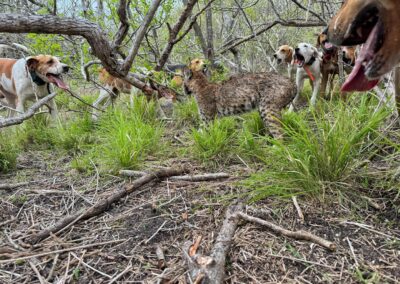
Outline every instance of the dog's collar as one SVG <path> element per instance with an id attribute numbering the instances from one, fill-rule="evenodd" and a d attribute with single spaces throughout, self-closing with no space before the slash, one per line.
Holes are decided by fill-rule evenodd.
<path id="1" fill-rule="evenodd" d="M 304 64 L 310 66 L 316 61 L 316 57 L 312 56 L 314 57 L 310 57 L 312 58 L 306 63 Z"/>
<path id="2" fill-rule="evenodd" d="M 47 83 L 42 79 L 40 78 L 34 70 L 29 70 L 30 75 L 32 80 L 36 85 L 41 86 L 45 85 Z"/>

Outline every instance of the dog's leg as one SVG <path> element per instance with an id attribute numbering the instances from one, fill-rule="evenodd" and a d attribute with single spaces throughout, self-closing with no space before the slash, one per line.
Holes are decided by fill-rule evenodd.
<path id="1" fill-rule="evenodd" d="M 47 105 L 48 108 L 53 121 L 56 121 L 58 117 L 58 111 L 57 106 L 54 99 L 53 99 L 49 101 Z"/>
<path id="2" fill-rule="evenodd" d="M 327 99 L 326 91 L 327 85 L 329 78 L 329 72 L 325 70 L 323 70 L 322 75 L 322 79 L 320 91 L 320 96 L 325 99 Z"/>
<path id="3" fill-rule="evenodd" d="M 332 73 L 334 74 L 331 74 L 329 82 L 329 92 L 327 96 L 331 101 L 333 98 L 334 84 L 334 80 L 336 76 L 336 73 Z"/>
<path id="4" fill-rule="evenodd" d="M 166 120 L 168 119 L 163 110 L 160 104 L 158 99 L 155 99 L 155 105 L 157 113 L 161 120 Z"/>
<path id="5" fill-rule="evenodd" d="M 287 67 L 288 72 L 288 76 L 292 81 L 293 79 L 293 71 L 292 70 L 293 68 L 291 64 L 288 64 L 288 69 Z"/>
<path id="6" fill-rule="evenodd" d="M 298 70 L 296 76 L 296 86 L 297 92 L 296 90 L 296 95 L 289 108 L 289 112 L 290 112 L 294 111 L 297 105 L 300 98 L 300 96 L 304 87 L 304 78 L 301 74 L 300 70 Z"/>
<path id="7" fill-rule="evenodd" d="M 16 100 L 16 110 L 17 114 L 15 115 L 19 115 L 24 113 L 24 106 L 25 100 L 23 96 L 18 96 L 18 98 Z"/>
<path id="8" fill-rule="evenodd" d="M 310 103 L 313 108 L 316 104 L 317 97 L 318 95 L 321 82 L 320 82 L 321 80 L 320 79 L 316 79 L 314 83 L 314 86 L 313 95 L 312 95 Z"/>
<path id="9" fill-rule="evenodd" d="M 300 96 L 304 86 L 304 79 L 301 75 L 297 74 L 296 77 L 296 84 L 297 90 L 296 95 L 294 99 L 289 108 L 289 112 L 293 112 L 296 107 L 300 98 Z"/>
<path id="10" fill-rule="evenodd" d="M 100 107 L 104 100 L 109 99 L 110 95 L 107 91 L 107 90 L 102 89 L 99 96 L 95 102 L 93 104 L 94 107 L 100 109 L 105 109 L 105 107 Z M 97 120 L 98 116 L 98 112 L 95 108 L 93 111 L 92 118 L 93 120 Z"/>

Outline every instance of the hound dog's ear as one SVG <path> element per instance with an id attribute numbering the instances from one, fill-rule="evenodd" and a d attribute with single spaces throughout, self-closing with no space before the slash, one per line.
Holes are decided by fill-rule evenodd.
<path id="1" fill-rule="evenodd" d="M 31 71 L 36 70 L 39 63 L 39 61 L 34 57 L 28 57 L 26 60 L 26 64 L 29 70 Z"/>
<path id="2" fill-rule="evenodd" d="M 321 34 L 318 34 L 317 39 L 316 47 L 319 48 L 321 47 L 321 41 L 320 40 Z"/>
<path id="3" fill-rule="evenodd" d="M 191 68 L 185 67 L 184 67 L 183 71 L 184 77 L 185 79 L 190 80 L 192 78 L 193 74 L 192 70 L 189 69 Z"/>

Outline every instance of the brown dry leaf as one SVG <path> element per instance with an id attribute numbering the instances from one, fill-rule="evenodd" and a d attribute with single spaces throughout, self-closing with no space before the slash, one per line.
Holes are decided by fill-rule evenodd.
<path id="1" fill-rule="evenodd" d="M 195 255 L 196 254 L 201 242 L 202 238 L 202 236 L 198 236 L 194 244 L 190 247 L 189 252 L 189 256 L 191 256 L 191 257 Z"/>

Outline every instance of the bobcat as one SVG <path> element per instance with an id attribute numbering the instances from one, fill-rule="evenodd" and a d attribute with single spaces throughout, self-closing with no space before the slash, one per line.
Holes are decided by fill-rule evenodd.
<path id="1" fill-rule="evenodd" d="M 217 117 L 238 114 L 250 111 L 257 108 L 265 125 L 269 128 L 269 132 L 274 138 L 278 139 L 282 138 L 282 131 L 280 122 L 281 114 L 281 110 L 292 102 L 296 93 L 296 86 L 290 79 L 275 73 L 248 73 L 236 75 L 221 83 L 212 83 L 208 81 L 205 70 L 203 61 L 195 58 L 184 70 L 184 83 L 186 88 L 189 92 L 194 93 L 199 109 L 200 115 L 203 121 L 207 122 Z"/>

